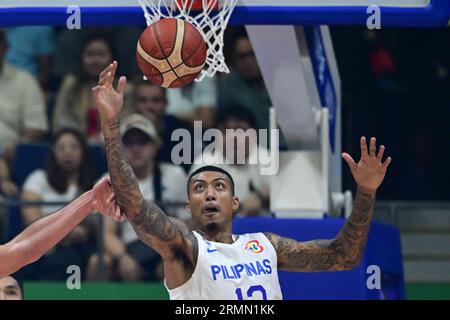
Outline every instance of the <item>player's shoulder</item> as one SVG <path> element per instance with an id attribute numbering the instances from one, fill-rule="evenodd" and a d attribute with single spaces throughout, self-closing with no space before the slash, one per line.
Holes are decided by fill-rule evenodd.
<path id="1" fill-rule="evenodd" d="M 278 243 L 280 239 L 280 236 L 274 233 L 270 232 L 261 232 L 262 235 L 271 243 L 275 250 L 277 250 L 278 246 Z"/>

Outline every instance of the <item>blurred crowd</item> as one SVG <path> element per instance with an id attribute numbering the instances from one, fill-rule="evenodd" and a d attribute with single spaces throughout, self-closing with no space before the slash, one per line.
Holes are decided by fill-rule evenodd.
<path id="1" fill-rule="evenodd" d="M 332 27 L 332 35 L 343 87 L 343 107 L 342 124 L 343 148 L 352 154 L 358 152 L 359 145 L 358 139 L 361 135 L 376 136 L 379 142 L 385 144 L 393 160 L 384 182 L 377 195 L 381 200 L 436 201 L 450 201 L 450 171 L 447 166 L 450 161 L 450 150 L 448 142 L 450 135 L 450 66 L 450 28 L 433 29 L 385 28 L 372 31 L 362 27 Z M 343 170 L 345 188 L 351 188 L 353 179 L 347 170 Z"/>
<path id="2" fill-rule="evenodd" d="M 124 100 L 121 129 L 126 154 L 145 198 L 156 202 L 170 215 L 191 223 L 184 207 L 187 177 L 198 165 L 175 166 L 171 160 L 171 150 L 178 142 L 171 140 L 172 131 L 181 128 L 193 133 L 194 121 L 202 121 L 203 130 L 214 127 L 224 133 L 226 129 L 268 129 L 271 102 L 249 39 L 243 28 L 230 28 L 226 36 L 226 58 L 232 72 L 178 89 L 165 89 L 143 80 L 135 59 L 136 44 L 142 29 L 131 27 L 89 28 L 77 31 L 47 27 L 15 27 L 0 30 L 0 200 L 18 199 L 27 202 L 43 202 L 47 204 L 19 207 L 20 228 L 24 228 L 43 216 L 50 214 L 93 186 L 96 180 L 107 173 L 102 152 L 104 143 L 98 113 L 93 103 L 91 93 L 101 71 L 115 59 L 119 62 L 118 76 L 126 75 L 128 79 Z M 343 149 L 357 155 L 359 135 L 377 136 L 393 156 L 395 166 L 380 193 L 381 199 L 449 200 L 450 170 L 444 169 L 450 158 L 445 138 L 450 136 L 448 121 L 450 113 L 450 52 L 447 31 L 393 30 L 377 33 L 360 28 L 332 28 L 343 87 Z M 139 240 L 128 222 L 120 225 L 106 219 L 101 224 L 97 218 L 88 219 L 42 259 L 21 271 L 19 278 L 35 280 L 65 280 L 67 265 L 81 265 L 85 279 L 96 280 L 100 263 L 102 268 L 101 280 L 134 281 L 161 281 L 163 276 L 161 261 L 158 255 Z M 269 216 L 270 196 L 269 182 L 253 164 L 224 165 L 234 178 L 241 206 L 236 214 L 242 216 Z M 45 146 L 45 159 L 37 160 L 37 153 L 22 154 L 21 145 Z M 245 159 L 250 159 L 256 155 L 261 145 L 245 145 Z M 20 179 L 25 167 L 18 164 L 20 158 L 31 164 L 42 163 Z M 208 164 L 214 157 L 206 152 L 202 154 L 192 154 L 192 161 L 200 157 Z M 11 214 L 9 206 L 0 206 L 0 223 Z M 345 169 L 344 189 L 352 189 L 353 183 Z M 98 252 L 99 233 L 103 238 L 104 249 Z M 193 147 L 203 141 L 192 141 L 193 150 L 203 150 Z M 226 151 L 219 156 L 227 159 Z"/>
<path id="3" fill-rule="evenodd" d="M 132 27 L 92 28 L 74 31 L 49 27 L 14 27 L 0 30 L 0 199 L 4 201 L 16 199 L 28 204 L 36 202 L 40 205 L 24 205 L 17 208 L 0 206 L 0 221 L 7 220 L 9 228 L 14 222 L 20 226 L 15 232 L 8 231 L 2 238 L 10 237 L 40 218 L 53 212 L 91 187 L 102 176 L 107 174 L 104 158 L 104 143 L 100 125 L 99 113 L 93 103 L 91 89 L 96 85 L 100 72 L 115 59 L 119 62 L 118 77 L 124 75 L 128 77 L 121 123 L 124 150 L 145 198 L 156 202 L 170 215 L 191 223 L 185 208 L 187 176 L 201 164 L 179 166 L 172 163 L 171 151 L 178 142 L 170 139 L 176 129 L 186 129 L 194 138 L 191 149 L 200 151 L 191 155 L 190 163 L 201 156 L 203 140 L 194 135 L 194 121 L 201 121 L 203 130 L 217 127 L 223 134 L 228 129 L 252 129 L 268 128 L 268 116 L 271 103 L 248 37 L 243 29 L 232 30 L 228 35 L 227 60 L 233 70 L 229 75 L 206 79 L 179 89 L 165 89 L 143 80 L 135 59 L 136 44 L 142 29 Z M 79 226 L 42 259 L 21 271 L 18 277 L 30 280 L 61 280 L 66 278 L 66 265 L 79 265 L 86 280 L 97 280 L 99 264 L 103 265 L 101 279 L 124 281 L 160 280 L 163 276 L 159 255 L 140 242 L 131 226 L 126 222 L 120 225 L 106 219 L 100 222 L 93 216 Z M 269 183 L 259 175 L 258 167 L 248 164 L 222 165 L 232 173 L 242 205 L 235 215 L 246 216 L 269 215 Z M 235 142 L 245 144 L 245 160 L 257 155 L 259 146 L 248 140 L 236 138 Z M 209 154 L 204 154 L 202 163 L 209 164 L 215 159 Z M 97 251 L 100 234 L 104 244 L 102 252 Z M 223 139 L 219 144 L 225 146 L 227 139 Z M 223 160 L 230 156 L 223 152 Z"/>

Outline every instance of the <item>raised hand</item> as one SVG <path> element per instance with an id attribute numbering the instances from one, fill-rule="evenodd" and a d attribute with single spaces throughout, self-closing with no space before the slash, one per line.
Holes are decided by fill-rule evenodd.
<path id="1" fill-rule="evenodd" d="M 106 216 L 113 218 L 116 222 L 122 222 L 124 219 L 121 213 L 120 208 L 116 201 L 115 195 L 113 191 L 109 177 L 103 177 L 100 181 L 96 183 L 92 190 L 94 199 L 93 204 L 93 210 L 97 211 L 101 213 Z"/>
<path id="2" fill-rule="evenodd" d="M 115 61 L 100 73 L 98 85 L 92 89 L 93 98 L 96 106 L 101 116 L 103 121 L 108 121 L 115 120 L 118 118 L 123 106 L 123 95 L 126 84 L 126 77 L 120 77 L 116 91 L 113 87 L 113 83 L 117 67 L 117 62 Z"/>
<path id="3" fill-rule="evenodd" d="M 349 166 L 350 169 L 355 180 L 359 187 L 374 191 L 379 187 L 384 179 L 387 169 L 392 160 L 390 156 L 382 163 L 385 148 L 382 144 L 377 153 L 376 152 L 376 138 L 372 137 L 370 141 L 370 148 L 368 152 L 366 138 L 362 136 L 360 141 L 361 149 L 361 158 L 357 164 L 348 153 L 343 153 L 342 156 Z"/>

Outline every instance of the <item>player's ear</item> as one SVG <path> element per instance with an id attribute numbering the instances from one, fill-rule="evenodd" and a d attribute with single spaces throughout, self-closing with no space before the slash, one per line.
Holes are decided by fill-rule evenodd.
<path id="1" fill-rule="evenodd" d="M 233 211 L 235 211 L 239 208 L 240 204 L 239 198 L 235 196 L 234 195 L 232 205 Z"/>
<path id="2" fill-rule="evenodd" d="M 190 201 L 188 200 L 186 200 L 185 205 L 186 211 L 191 214 L 191 208 Z"/>

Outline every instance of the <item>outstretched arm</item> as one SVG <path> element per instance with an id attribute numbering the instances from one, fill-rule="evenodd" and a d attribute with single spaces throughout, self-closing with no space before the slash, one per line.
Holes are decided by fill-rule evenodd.
<path id="1" fill-rule="evenodd" d="M 145 201 L 142 195 L 133 171 L 127 160 L 120 135 L 119 124 L 119 117 L 123 102 L 123 94 L 126 82 L 126 77 L 120 77 L 117 92 L 112 85 L 117 66 L 117 62 L 113 61 L 101 74 L 98 86 L 93 89 L 94 98 L 98 109 L 102 117 L 102 127 L 105 138 L 105 143 L 109 172 L 118 203 L 122 211 L 132 225 L 140 239 L 153 248 L 164 257 L 168 257 L 177 251 L 185 251 L 192 246 L 191 240 L 196 241 L 191 231 L 191 237 L 187 239 L 178 224 L 174 223 L 155 203 Z"/>
<path id="2" fill-rule="evenodd" d="M 99 211 L 120 221 L 120 211 L 118 207 L 115 203 L 114 195 L 107 179 L 102 179 L 93 189 L 83 194 L 65 207 L 56 212 L 41 219 L 33 223 L 15 238 L 8 243 L 0 247 L 0 277 L 13 273 L 22 267 L 31 263 L 37 260 L 66 236 L 93 211 Z"/>
<path id="3" fill-rule="evenodd" d="M 374 208 L 376 190 L 383 181 L 387 168 L 391 161 L 390 157 L 382 164 L 382 159 L 385 146 L 381 146 L 377 156 L 376 151 L 376 139 L 372 138 L 370 142 L 370 155 L 367 149 L 366 138 L 361 137 L 361 160 L 356 164 L 349 154 L 344 153 L 343 157 L 347 162 L 358 185 L 353 212 L 335 239 L 327 240 L 318 240 L 306 242 L 300 242 L 268 233 L 266 235 L 277 251 L 279 270 L 312 272 L 317 271 L 339 271 L 351 269 L 359 265 L 366 245 Z"/>

